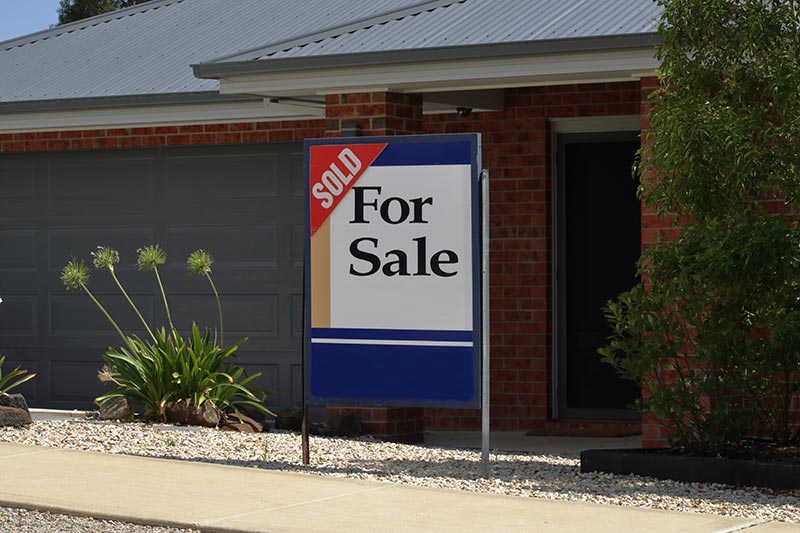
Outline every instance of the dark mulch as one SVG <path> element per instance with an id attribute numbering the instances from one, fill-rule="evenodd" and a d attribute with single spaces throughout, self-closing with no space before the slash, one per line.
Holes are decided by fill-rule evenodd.
<path id="1" fill-rule="evenodd" d="M 747 440 L 733 444 L 711 449 L 697 449 L 675 448 L 651 450 L 655 453 L 709 457 L 722 457 L 732 459 L 739 459 L 791 464 L 800 464 L 800 443 L 792 445 L 779 445 L 769 441 L 759 440 Z"/>

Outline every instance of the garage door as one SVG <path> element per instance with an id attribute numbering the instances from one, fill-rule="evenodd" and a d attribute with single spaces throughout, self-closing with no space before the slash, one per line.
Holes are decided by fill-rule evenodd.
<path id="1" fill-rule="evenodd" d="M 85 294 L 66 291 L 59 279 L 60 270 L 73 254 L 87 259 L 97 245 L 109 245 L 119 250 L 122 260 L 116 271 L 147 320 L 162 325 L 167 323 L 154 276 L 136 271 L 136 249 L 153 242 L 162 245 L 170 259 L 162 270 L 176 326 L 184 331 L 193 322 L 217 326 L 216 302 L 203 279 L 187 277 L 185 259 L 194 249 L 205 248 L 215 256 L 214 278 L 222 297 L 227 339 L 250 337 L 239 353 L 239 362 L 249 372 L 264 372 L 257 385 L 276 391 L 269 402 L 274 409 L 300 402 L 300 365 L 303 235 L 302 145 L 294 144 L 265 146 L 184 148 L 0 155 L 0 332 L 0 354 L 8 355 L 7 365 L 21 364 L 39 375 L 22 389 L 33 406 L 56 408 L 90 408 L 94 397 L 108 389 L 97 380 L 103 348 L 120 340 Z M 143 334 L 142 327 L 107 275 L 92 268 L 91 289 L 125 330 Z"/>

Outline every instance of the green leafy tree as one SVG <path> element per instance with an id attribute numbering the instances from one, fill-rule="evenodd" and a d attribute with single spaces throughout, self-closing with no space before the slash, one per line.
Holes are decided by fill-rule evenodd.
<path id="1" fill-rule="evenodd" d="M 672 431 L 674 444 L 712 449 L 736 442 L 751 434 L 767 433 L 783 444 L 798 439 L 798 412 L 792 409 L 792 398 L 800 392 L 800 234 L 798 223 L 800 183 L 800 21 L 794 0 L 660 0 L 664 10 L 659 29 L 660 88 L 651 95 L 650 132 L 645 136 L 639 169 L 644 204 L 680 227 L 680 238 L 649 247 L 638 263 L 644 282 L 608 304 L 606 312 L 615 333 L 600 353 L 626 377 L 640 381 L 646 393 L 640 408 L 657 416 Z"/>
<path id="2" fill-rule="evenodd" d="M 59 25 L 80 20 L 112 11 L 123 8 L 144 3 L 150 0 L 60 0 L 58 8 Z"/>

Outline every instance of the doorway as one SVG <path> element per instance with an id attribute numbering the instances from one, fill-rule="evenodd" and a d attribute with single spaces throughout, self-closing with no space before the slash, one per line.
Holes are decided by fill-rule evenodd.
<path id="1" fill-rule="evenodd" d="M 603 363 L 597 349 L 604 345 L 611 331 L 602 311 L 608 300 L 629 289 L 638 281 L 635 269 L 641 246 L 641 207 L 636 195 L 637 182 L 632 178 L 631 170 L 639 144 L 639 131 L 626 132 L 566 133 L 556 136 L 556 160 L 554 268 L 555 326 L 555 413 L 557 418 L 637 419 L 639 415 L 626 407 L 641 396 L 641 389 L 633 382 L 621 379 L 610 365 Z"/>

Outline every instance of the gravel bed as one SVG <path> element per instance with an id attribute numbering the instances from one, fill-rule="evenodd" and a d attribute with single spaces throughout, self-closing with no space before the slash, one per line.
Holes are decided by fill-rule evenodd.
<path id="1" fill-rule="evenodd" d="M 202 428 L 126 423 L 69 420 L 65 421 L 40 421 L 27 428 L 0 428 L 0 441 L 112 453 L 216 463 L 230 465 L 364 479 L 413 485 L 557 500 L 566 500 L 705 513 L 800 523 L 800 491 L 775 491 L 766 489 L 740 488 L 714 484 L 685 483 L 634 476 L 618 476 L 600 473 L 580 474 L 577 454 L 492 453 L 491 457 L 494 476 L 489 479 L 479 478 L 480 452 L 475 450 L 441 448 L 380 442 L 370 438 L 346 439 L 311 437 L 311 466 L 302 466 L 300 435 L 279 430 L 263 434 L 232 433 Z"/>
<path id="2" fill-rule="evenodd" d="M 109 520 L 95 519 L 91 517 L 80 517 L 41 511 L 14 508 L 0 507 L 0 533 L 43 533 L 47 532 L 60 533 L 200 533 L 196 530 L 192 530 L 145 526 Z"/>

